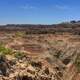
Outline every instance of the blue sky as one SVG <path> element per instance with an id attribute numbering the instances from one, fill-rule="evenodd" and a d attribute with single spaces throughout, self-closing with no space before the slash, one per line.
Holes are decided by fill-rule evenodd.
<path id="1" fill-rule="evenodd" d="M 13 23 L 18 24 L 51 24 L 58 23 L 71 20 L 80 20 L 80 0 L 0 0 L 0 24 L 15 24 Z"/>

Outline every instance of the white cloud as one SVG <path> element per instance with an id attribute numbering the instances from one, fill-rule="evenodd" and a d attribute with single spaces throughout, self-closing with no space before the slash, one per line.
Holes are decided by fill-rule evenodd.
<path id="1" fill-rule="evenodd" d="M 56 5 L 55 8 L 61 10 L 66 10 L 70 8 L 67 6 L 60 5 Z"/>
<path id="2" fill-rule="evenodd" d="M 36 9 L 36 7 L 32 6 L 25 5 L 25 6 L 20 7 L 23 9 L 30 9 L 28 10 L 32 9 Z"/>

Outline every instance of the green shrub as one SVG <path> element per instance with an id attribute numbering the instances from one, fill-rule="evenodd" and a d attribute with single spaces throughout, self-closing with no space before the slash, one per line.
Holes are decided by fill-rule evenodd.
<path id="1" fill-rule="evenodd" d="M 16 37 L 22 37 L 26 34 L 23 32 L 16 32 L 15 36 L 16 34 Z"/>
<path id="2" fill-rule="evenodd" d="M 75 64 L 79 73 L 80 73 L 80 55 L 78 56 L 77 57 L 75 61 Z"/>
<path id="3" fill-rule="evenodd" d="M 54 56 L 57 58 L 61 58 L 60 57 L 62 53 L 61 49 L 60 51 L 59 49 Z"/>
<path id="4" fill-rule="evenodd" d="M 16 52 L 14 55 L 16 58 L 21 59 L 26 56 L 25 55 L 23 52 Z"/>
<path id="5" fill-rule="evenodd" d="M 10 55 L 12 54 L 12 49 L 8 48 L 6 48 L 2 45 L 0 45 L 0 53 L 4 54 L 5 55 L 11 54 Z"/>

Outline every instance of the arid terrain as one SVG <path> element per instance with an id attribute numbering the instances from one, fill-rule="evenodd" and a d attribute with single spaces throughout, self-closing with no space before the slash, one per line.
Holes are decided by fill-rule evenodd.
<path id="1" fill-rule="evenodd" d="M 53 25 L 49 25 L 51 26 L 45 25 L 24 25 L 8 25 L 3 27 L 2 25 L 0 28 L 0 80 L 80 80 L 80 23 L 61 23 L 63 24 Z"/>

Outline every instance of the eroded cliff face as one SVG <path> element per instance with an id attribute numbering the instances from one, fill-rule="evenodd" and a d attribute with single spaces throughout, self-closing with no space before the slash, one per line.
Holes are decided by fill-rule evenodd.
<path id="1" fill-rule="evenodd" d="M 80 46 L 80 36 L 78 35 L 66 34 L 68 33 L 61 35 L 63 34 L 27 34 L 24 32 L 15 32 L 9 33 L 5 32 L 4 34 L 2 33 L 0 37 L 0 80 L 80 80 Z"/>

